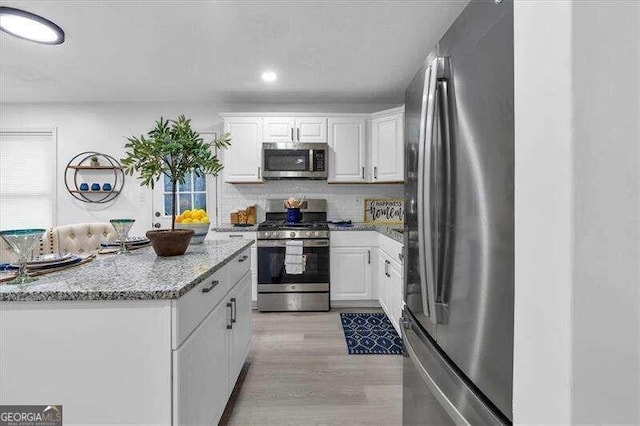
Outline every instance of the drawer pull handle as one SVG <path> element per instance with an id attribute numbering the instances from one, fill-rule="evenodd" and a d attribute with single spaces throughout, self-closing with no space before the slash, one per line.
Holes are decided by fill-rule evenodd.
<path id="1" fill-rule="evenodd" d="M 248 255 L 245 255 L 239 258 L 239 262 L 243 262 L 248 259 Z"/>
<path id="2" fill-rule="evenodd" d="M 202 288 L 202 293 L 207 293 L 209 292 L 219 284 L 219 281 L 217 280 L 213 280 L 210 285 Z"/>
<path id="3" fill-rule="evenodd" d="M 236 302 L 236 298 L 231 298 L 230 301 L 232 303 L 231 312 L 231 324 L 236 323 L 236 309 L 237 311 Z"/>
<path id="4" fill-rule="evenodd" d="M 241 234 L 233 234 L 229 235 L 229 238 L 241 238 L 244 236 Z"/>
<path id="5" fill-rule="evenodd" d="M 231 309 L 232 305 L 229 301 L 226 305 L 227 309 L 228 307 L 229 317 L 229 321 L 227 324 L 226 328 L 230 330 L 231 329 L 233 328 L 232 316 Z"/>

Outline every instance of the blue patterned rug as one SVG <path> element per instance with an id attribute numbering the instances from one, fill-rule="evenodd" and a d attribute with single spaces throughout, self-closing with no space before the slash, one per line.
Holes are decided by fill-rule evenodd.
<path id="1" fill-rule="evenodd" d="M 340 313 L 341 321 L 349 353 L 355 355 L 366 354 L 403 355 L 403 345 L 402 340 L 396 331 L 386 314 L 382 313 Z"/>

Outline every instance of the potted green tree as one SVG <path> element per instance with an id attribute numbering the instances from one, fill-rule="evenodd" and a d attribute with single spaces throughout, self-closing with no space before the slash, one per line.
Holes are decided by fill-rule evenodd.
<path id="1" fill-rule="evenodd" d="M 146 234 L 158 256 L 172 256 L 184 254 L 194 233 L 193 229 L 175 229 L 177 185 L 185 182 L 186 177 L 192 172 L 199 176 L 203 174 L 217 175 L 223 167 L 218 157 L 212 153 L 211 148 L 226 149 L 231 139 L 229 132 L 210 142 L 205 142 L 199 134 L 191 128 L 191 120 L 180 114 L 175 120 L 166 120 L 161 117 L 156 123 L 154 128 L 145 136 L 127 138 L 125 157 L 121 160 L 124 171 L 129 175 L 139 173 L 140 185 L 154 188 L 154 184 L 165 175 L 171 180 L 172 205 L 171 210 L 172 218 L 170 230 L 150 230 Z"/>

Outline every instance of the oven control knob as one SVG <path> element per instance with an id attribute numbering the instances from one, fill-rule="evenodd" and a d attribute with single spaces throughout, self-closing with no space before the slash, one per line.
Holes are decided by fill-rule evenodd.
<path id="1" fill-rule="evenodd" d="M 264 233 L 265 237 L 269 237 L 271 234 L 271 233 L 267 231 L 267 232 Z"/>
<path id="2" fill-rule="evenodd" d="M 319 236 L 319 231 L 315 231 L 314 234 L 315 236 Z"/>
<path id="3" fill-rule="evenodd" d="M 307 231 L 306 234 L 307 236 L 311 236 L 313 234 L 312 231 Z"/>
<path id="4" fill-rule="evenodd" d="M 291 238 L 295 238 L 296 234 L 295 232 L 291 232 L 290 235 Z"/>

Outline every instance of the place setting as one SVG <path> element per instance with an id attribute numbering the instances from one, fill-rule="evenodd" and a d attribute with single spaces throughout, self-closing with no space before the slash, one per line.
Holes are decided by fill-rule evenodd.
<path id="1" fill-rule="evenodd" d="M 98 254 L 128 254 L 132 251 L 150 246 L 150 240 L 145 237 L 129 237 L 128 234 L 135 220 L 133 219 L 111 219 L 110 222 L 118 235 L 118 239 L 117 240 L 105 242 L 100 244 L 100 249 L 98 250 Z"/>
<path id="2" fill-rule="evenodd" d="M 91 261 L 95 257 L 95 253 L 84 255 L 79 255 L 67 252 L 59 253 L 52 253 L 35 256 L 31 256 L 31 252 L 39 242 L 46 231 L 45 229 L 22 229 L 18 230 L 12 230 L 0 231 L 0 235 L 9 245 L 18 257 L 17 261 L 0 265 L 0 283 L 13 284 L 27 284 L 36 280 L 35 276 L 57 271 Z"/>

